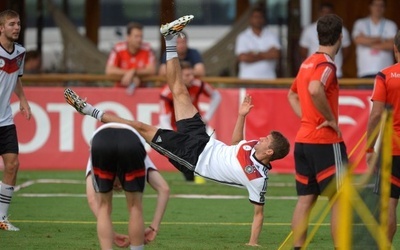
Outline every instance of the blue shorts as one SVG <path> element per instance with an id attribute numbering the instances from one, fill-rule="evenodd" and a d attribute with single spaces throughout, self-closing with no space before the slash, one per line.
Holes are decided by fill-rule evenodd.
<path id="1" fill-rule="evenodd" d="M 6 154 L 7 153 L 11 153 L 18 154 L 19 152 L 18 139 L 17 134 L 16 127 L 13 123 L 13 125 L 11 125 L 0 127 L 0 155 Z"/>
<path id="2" fill-rule="evenodd" d="M 201 154 L 209 140 L 210 136 L 206 132 L 206 127 L 198 112 L 194 117 L 177 121 L 177 131 L 163 129 L 159 129 L 152 140 L 151 147 L 161 154 L 169 158 L 169 160 L 176 168 L 182 172 L 193 172 L 197 163 L 199 155 Z"/>

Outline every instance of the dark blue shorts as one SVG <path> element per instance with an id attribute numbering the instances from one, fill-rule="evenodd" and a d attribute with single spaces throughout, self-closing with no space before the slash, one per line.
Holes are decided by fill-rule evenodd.
<path id="1" fill-rule="evenodd" d="M 0 127 L 0 155 L 6 154 L 7 153 L 11 153 L 18 154 L 19 152 L 18 139 L 17 134 L 16 127 L 13 123 L 13 125 L 11 125 Z"/>
<path id="2" fill-rule="evenodd" d="M 130 192 L 143 192 L 145 183 L 145 165 L 144 161 L 147 154 L 143 145 L 138 136 L 133 132 L 127 129 L 115 128 L 106 128 L 96 133 L 92 140 L 91 153 L 92 169 L 95 191 L 104 193 L 112 190 L 115 178 L 118 177 L 124 190 Z"/>
<path id="3" fill-rule="evenodd" d="M 341 182 L 341 171 L 347 166 L 348 160 L 345 144 L 342 141 L 341 143 L 329 144 L 319 144 L 299 143 L 295 143 L 294 156 L 295 160 L 296 180 L 296 189 L 298 195 L 308 195 L 313 194 L 318 195 L 322 195 L 330 197 L 335 194 Z"/>
<path id="4" fill-rule="evenodd" d="M 177 131 L 162 129 L 158 130 L 151 143 L 151 147 L 161 154 L 169 158 L 169 160 L 176 168 L 182 172 L 193 172 L 198 161 L 198 157 L 204 149 L 210 138 L 210 137 L 206 132 L 206 127 L 198 112 L 194 117 L 177 121 Z"/>

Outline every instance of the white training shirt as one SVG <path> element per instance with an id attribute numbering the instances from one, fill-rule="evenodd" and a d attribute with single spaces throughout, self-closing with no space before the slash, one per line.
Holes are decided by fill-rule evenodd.
<path id="1" fill-rule="evenodd" d="M 235 52 L 236 56 L 238 56 L 243 53 L 253 52 L 257 53 L 267 51 L 272 48 L 281 49 L 281 47 L 278 36 L 270 31 L 266 28 L 264 28 L 259 37 L 254 33 L 250 27 L 245 30 L 239 34 L 236 40 Z M 264 60 L 256 62 L 251 63 L 241 62 L 239 64 L 239 72 L 238 77 L 244 79 L 276 79 L 276 68 L 277 62 L 276 58 L 271 60 Z"/>
<path id="2" fill-rule="evenodd" d="M 14 48 L 11 53 L 7 52 L 0 44 L 0 126 L 6 126 L 14 124 L 10 102 L 11 96 L 14 90 L 19 76 L 23 75 L 24 62 L 25 54 L 25 48 L 18 44 L 14 42 Z"/>
<path id="3" fill-rule="evenodd" d="M 300 47 L 307 48 L 308 50 L 308 55 L 306 56 L 309 56 L 316 52 L 319 48 L 319 43 L 317 29 L 317 22 L 315 22 L 308 26 L 302 31 L 299 42 Z M 343 56 L 342 49 L 340 49 L 336 55 L 335 58 L 335 63 L 337 70 L 336 74 L 339 79 L 343 76 L 342 68 L 343 62 Z M 349 47 L 351 45 L 351 41 L 350 36 L 348 30 L 344 27 L 343 26 L 342 33 L 343 37 L 342 38 L 342 47 L 345 48 Z"/>
<path id="4" fill-rule="evenodd" d="M 229 146 L 220 141 L 211 138 L 199 157 L 195 169 L 195 173 L 208 179 L 225 184 L 247 188 L 249 196 L 249 200 L 255 203 L 261 204 L 265 204 L 265 194 L 267 187 L 268 172 L 271 167 L 270 165 L 266 166 L 259 162 L 254 157 L 254 147 L 259 141 L 247 141 L 243 140 L 236 145 Z"/>
<path id="5" fill-rule="evenodd" d="M 127 129 L 135 133 L 139 138 L 142 144 L 145 146 L 145 141 L 143 137 L 133 128 L 132 127 L 125 124 L 119 123 L 107 123 L 102 125 L 94 131 L 92 138 L 100 131 L 107 128 L 112 128 Z M 146 155 L 144 163 L 145 163 L 146 172 L 146 176 L 150 169 L 157 170 L 156 166 L 154 164 L 151 160 L 148 155 Z M 91 156 L 89 156 L 86 171 L 86 177 L 92 171 L 92 167 Z"/>
<path id="6" fill-rule="evenodd" d="M 388 67 L 394 63 L 394 58 L 392 49 L 390 50 L 375 50 L 370 47 L 362 45 L 357 45 L 356 49 L 357 75 L 359 77 L 370 75 L 375 75 L 384 68 Z M 393 39 L 397 32 L 397 25 L 393 21 L 383 18 L 376 24 L 373 23 L 370 17 L 359 19 L 355 22 L 352 33 L 352 38 L 355 39 L 358 35 L 363 34 L 370 37 L 380 37 L 383 39 Z"/>

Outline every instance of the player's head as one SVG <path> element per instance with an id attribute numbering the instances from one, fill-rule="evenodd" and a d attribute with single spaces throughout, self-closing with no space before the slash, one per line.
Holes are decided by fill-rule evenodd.
<path id="1" fill-rule="evenodd" d="M 142 44 L 143 38 L 143 25 L 139 23 L 135 22 L 132 22 L 127 25 L 127 37 L 128 45 L 131 46 L 136 49 L 140 48 Z"/>
<path id="2" fill-rule="evenodd" d="M 271 131 L 271 135 L 272 139 L 270 146 L 270 147 L 274 152 L 270 159 L 270 161 L 271 161 L 284 158 L 286 156 L 287 156 L 290 150 L 290 144 L 287 138 L 283 136 L 280 132 L 276 131 Z"/>
<path id="3" fill-rule="evenodd" d="M 180 61 L 181 68 L 182 78 L 183 83 L 188 87 L 190 86 L 193 79 L 194 79 L 194 75 L 193 68 L 190 62 L 186 61 Z"/>
<path id="4" fill-rule="evenodd" d="M 342 26 L 343 28 L 342 20 L 340 17 L 334 14 L 329 14 L 319 18 L 317 22 L 317 30 L 319 42 L 319 45 L 324 46 L 335 46 L 338 42 L 339 44 L 339 48 L 342 35 Z"/>
<path id="5" fill-rule="evenodd" d="M 289 152 L 290 148 L 290 144 L 288 140 L 281 133 L 277 131 L 271 131 L 271 133 L 265 137 L 263 137 L 259 139 L 259 143 L 254 147 L 256 151 L 262 154 L 264 154 L 269 161 L 273 161 L 275 160 L 284 158 Z"/>
<path id="6" fill-rule="evenodd" d="M 19 38 L 19 34 L 21 29 L 19 14 L 16 12 L 12 10 L 7 10 L 0 12 L 0 36 L 5 38 L 10 41 L 15 41 Z"/>

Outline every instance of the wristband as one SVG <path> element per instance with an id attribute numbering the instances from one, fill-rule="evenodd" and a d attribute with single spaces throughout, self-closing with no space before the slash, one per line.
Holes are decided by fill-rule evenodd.
<path id="1" fill-rule="evenodd" d="M 373 153 L 374 152 L 374 148 L 367 148 L 366 151 L 366 153 Z"/>
<path id="2" fill-rule="evenodd" d="M 149 228 L 153 231 L 157 233 L 157 229 L 156 231 L 152 226 L 148 226 L 148 228 Z"/>

